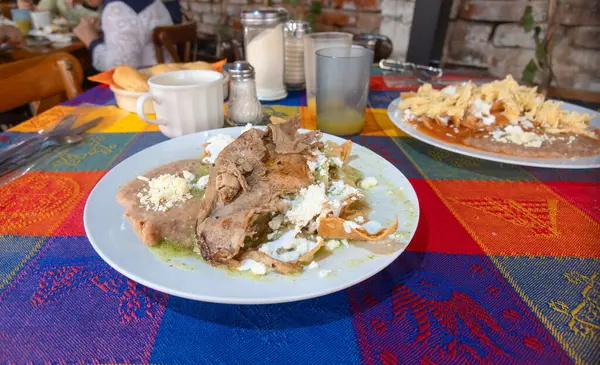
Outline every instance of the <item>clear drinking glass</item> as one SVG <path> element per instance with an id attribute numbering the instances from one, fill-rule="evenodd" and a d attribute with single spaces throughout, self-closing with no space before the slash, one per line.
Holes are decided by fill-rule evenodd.
<path id="1" fill-rule="evenodd" d="M 368 97 L 371 65 L 373 61 L 373 51 L 359 46 L 348 48 L 328 48 L 317 51 L 316 103 L 317 127 L 324 132 L 339 135 L 351 135 L 360 133 L 364 126 L 365 120 L 365 111 Z"/>
<path id="2" fill-rule="evenodd" d="M 320 33 L 312 33 L 304 37 L 304 61 L 306 85 L 307 103 L 309 110 L 314 113 L 316 109 L 315 97 L 316 93 L 316 52 L 321 49 L 325 48 L 342 47 L 351 47 L 352 43 L 353 35 L 349 33 L 337 32 L 324 32 Z"/>

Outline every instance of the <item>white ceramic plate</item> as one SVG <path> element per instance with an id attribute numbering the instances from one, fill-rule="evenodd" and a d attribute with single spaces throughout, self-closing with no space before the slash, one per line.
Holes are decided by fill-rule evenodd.
<path id="1" fill-rule="evenodd" d="M 419 207 L 416 194 L 406 177 L 389 162 L 366 148 L 355 144 L 352 152 L 359 157 L 349 164 L 359 169 L 367 176 L 375 176 L 380 183 L 366 192 L 367 199 L 373 209 L 370 218 L 386 224 L 397 215 L 399 220 L 400 249 L 392 253 L 379 255 L 353 245 L 336 249 L 333 254 L 318 262 L 322 268 L 315 270 L 308 270 L 299 276 L 288 277 L 273 273 L 263 277 L 254 277 L 210 266 L 199 258 L 189 257 L 173 259 L 169 262 L 154 253 L 138 239 L 124 215 L 124 209 L 114 200 L 119 187 L 152 168 L 181 159 L 200 158 L 205 140 L 220 133 L 238 137 L 242 130 L 241 126 L 193 134 L 160 143 L 129 157 L 107 173 L 90 194 L 84 212 L 84 223 L 87 236 L 97 253 L 114 269 L 131 279 L 148 287 L 170 294 L 191 299 L 217 303 L 260 304 L 288 302 L 321 296 L 338 291 L 360 282 L 381 271 L 398 257 L 413 237 L 419 219 Z M 324 278 L 319 277 L 320 269 L 332 270 L 332 274 Z M 343 143 L 342 139 L 325 134 L 323 139 Z"/>
<path id="2" fill-rule="evenodd" d="M 449 151 L 468 156 L 492 161 L 517 165 L 537 167 L 573 169 L 600 168 L 600 154 L 591 157 L 573 158 L 537 158 L 513 156 L 479 150 L 471 147 L 454 144 L 443 141 L 428 135 L 418 130 L 415 125 L 408 122 L 403 121 L 399 108 L 401 98 L 396 98 L 388 107 L 388 115 L 395 125 L 407 134 L 423 142 Z M 600 129 L 600 115 L 592 110 L 568 103 L 563 103 L 562 109 L 565 110 L 591 114 L 595 116 L 590 123 L 595 127 Z"/>

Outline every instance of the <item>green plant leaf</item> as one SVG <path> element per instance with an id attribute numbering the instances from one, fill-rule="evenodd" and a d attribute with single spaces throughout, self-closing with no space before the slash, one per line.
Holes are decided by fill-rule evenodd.
<path id="1" fill-rule="evenodd" d="M 541 29 L 542 30 L 540 26 L 536 26 L 534 30 L 535 34 L 534 32 L 534 38 L 537 39 L 538 39 L 541 33 Z"/>
<path id="2" fill-rule="evenodd" d="M 529 62 L 525 67 L 523 71 L 522 77 L 522 81 L 527 82 L 525 83 L 533 84 L 537 73 L 538 68 L 534 60 L 533 59 L 529 61 Z"/>
<path id="3" fill-rule="evenodd" d="M 538 62 L 543 63 L 543 62 L 546 58 L 547 53 L 544 44 L 544 42 L 540 40 L 536 40 L 536 52 L 535 50 L 536 60 L 537 58 Z"/>
<path id="4" fill-rule="evenodd" d="M 308 11 L 312 14 L 318 15 L 322 13 L 322 5 L 321 1 L 317 0 L 313 0 L 311 3 L 310 11 Z"/>
<path id="5" fill-rule="evenodd" d="M 535 21 L 533 17 L 533 13 L 532 8 L 531 6 L 527 6 L 523 15 L 520 21 L 520 23 L 523 27 L 526 32 L 527 32 L 531 31 L 534 27 L 535 25 Z"/>

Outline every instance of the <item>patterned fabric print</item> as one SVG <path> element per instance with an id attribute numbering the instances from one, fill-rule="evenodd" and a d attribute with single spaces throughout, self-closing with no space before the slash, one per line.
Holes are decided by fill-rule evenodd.
<path id="1" fill-rule="evenodd" d="M 410 181 L 419 198 L 420 208 L 420 220 L 417 230 L 413 239 L 407 248 L 408 251 L 453 253 L 464 254 L 484 254 L 482 249 L 462 225 L 456 219 L 453 214 L 444 204 L 425 180 L 410 180 Z"/>
<path id="2" fill-rule="evenodd" d="M 303 89 L 302 91 L 288 91 L 288 95 L 286 99 L 275 101 L 262 101 L 261 104 L 265 106 L 294 106 L 298 107 L 307 105 L 306 98 L 306 93 Z"/>
<path id="3" fill-rule="evenodd" d="M 14 127 L 9 131 L 14 132 L 37 132 L 48 128 L 52 126 L 56 123 L 62 118 L 69 112 L 74 109 L 73 107 L 67 106 L 57 106 L 40 114 L 33 118 Z"/>
<path id="4" fill-rule="evenodd" d="M 357 340 L 364 364 L 533 364 L 563 364 L 571 362 L 567 354 L 510 287 L 486 257 L 481 255 L 455 255 L 428 253 L 411 253 L 407 252 L 383 272 L 372 278 L 349 289 L 349 298 Z"/>
<path id="5" fill-rule="evenodd" d="M 359 357 L 352 328 L 352 321 L 345 292 L 339 292 L 321 298 L 293 303 L 273 305 L 225 305 L 197 302 L 175 297 L 171 297 L 158 334 L 152 355 L 152 362 L 158 364 L 201 364 L 205 365 L 222 364 L 235 365 L 258 364 L 288 364 L 292 365 L 319 364 L 359 364 Z"/>
<path id="6" fill-rule="evenodd" d="M 0 238 L 0 293 L 6 285 L 8 285 L 13 276 L 20 270 L 28 259 L 37 252 L 46 240 L 44 237 L 26 236 L 2 235 Z"/>
<path id="7" fill-rule="evenodd" d="M 114 94 L 110 89 L 108 85 L 100 85 L 97 87 L 95 87 L 81 94 L 74 98 L 63 103 L 62 105 L 69 106 L 75 106 L 79 105 L 83 103 L 87 103 L 99 105 L 112 105 L 114 98 Z"/>
<path id="8" fill-rule="evenodd" d="M 398 147 L 390 138 L 366 136 L 353 136 L 349 138 L 354 142 L 363 146 L 383 157 L 391 163 L 403 173 L 408 178 L 424 178 L 421 174 L 410 161 L 405 154 L 400 151 Z"/>
<path id="9" fill-rule="evenodd" d="M 597 222 L 600 223 L 600 182 L 591 183 L 567 182 L 548 182 L 546 185 L 569 202 L 580 209 Z"/>
<path id="10" fill-rule="evenodd" d="M 114 160 L 113 165 L 115 166 L 122 161 L 135 154 L 145 149 L 154 145 L 168 140 L 168 137 L 159 132 L 149 132 L 137 134 L 121 152 L 119 156 Z"/>
<path id="11" fill-rule="evenodd" d="M 285 106 L 267 105 L 263 107 L 263 111 L 268 115 L 286 119 L 291 117 L 299 113 L 300 113 L 300 107 L 296 106 Z"/>
<path id="12" fill-rule="evenodd" d="M 600 349 L 598 345 L 600 338 L 600 260 L 596 259 L 570 258 L 564 257 L 495 257 L 497 266 L 502 269 L 505 276 L 510 279 L 514 287 L 522 298 L 526 300 L 541 320 L 553 333 L 566 350 L 575 358 L 578 363 L 593 364 L 600 364 Z"/>
<path id="13" fill-rule="evenodd" d="M 99 180 L 103 172 L 84 172 L 57 173 L 45 172 L 31 172 L 20 178 L 0 188 L 0 234 L 38 236 L 49 236 L 60 226 L 78 203 L 86 198 L 91 190 Z"/>
<path id="14" fill-rule="evenodd" d="M 0 295 L 0 363 L 50 362 L 55 363 L 148 363 L 160 321 L 165 308 L 168 296 L 151 290 L 127 279 L 113 270 L 98 257 L 85 237 L 57 237 L 51 239 L 40 252 Z"/>
<path id="15" fill-rule="evenodd" d="M 600 225 L 580 210 L 540 183 L 524 182 L 518 183 L 482 181 L 453 181 L 431 180 L 430 184 L 453 213 L 483 248 L 486 253 L 494 255 L 516 255 L 600 257 L 600 248 L 597 241 L 600 236 Z"/>
<path id="16" fill-rule="evenodd" d="M 103 133 L 99 134 L 91 134 L 82 142 L 73 148 L 67 153 L 60 156 L 42 167 L 43 170 L 59 172 L 70 171 L 101 170 L 107 169 L 112 166 L 117 157 L 131 141 L 135 138 L 137 134 L 131 133 Z"/>
<path id="17" fill-rule="evenodd" d="M 540 180 L 545 181 L 555 181 L 578 182 L 600 182 L 600 169 L 584 169 L 580 170 L 556 169 L 532 168 L 528 167 L 526 169 Z"/>
<path id="18" fill-rule="evenodd" d="M 372 108 L 376 108 L 386 110 L 391 102 L 400 97 L 400 91 L 386 91 L 374 90 L 369 92 L 369 98 L 368 105 Z"/>
<path id="19" fill-rule="evenodd" d="M 410 159 L 426 178 L 431 179 L 458 180 L 482 180 L 511 181 L 527 181 L 534 180 L 533 176 L 521 168 L 513 165 L 503 164 L 478 159 L 453 153 L 436 147 L 431 146 L 411 138 L 393 138 L 399 147 Z"/>

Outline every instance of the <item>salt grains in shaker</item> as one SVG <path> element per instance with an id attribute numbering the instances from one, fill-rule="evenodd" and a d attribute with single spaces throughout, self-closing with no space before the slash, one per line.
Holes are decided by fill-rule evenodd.
<path id="1" fill-rule="evenodd" d="M 259 124 L 263 118 L 263 114 L 261 104 L 257 99 L 255 79 L 255 69 L 246 61 L 235 61 L 229 71 L 231 79 L 230 92 L 230 97 L 227 105 L 228 115 L 228 121 L 233 125 Z"/>
<path id="2" fill-rule="evenodd" d="M 279 100 L 288 96 L 284 83 L 284 30 L 283 24 L 287 19 L 287 11 L 282 8 L 262 8 L 254 10 L 243 10 L 241 14 L 241 20 L 244 30 L 244 38 L 246 59 L 255 69 L 257 94 L 259 100 Z"/>
<path id="3" fill-rule="evenodd" d="M 288 90 L 299 90 L 304 89 L 305 83 L 304 60 L 304 43 L 303 39 L 306 34 L 310 33 L 310 26 L 307 21 L 291 20 L 285 24 L 285 69 L 284 78 L 285 84 Z"/>

